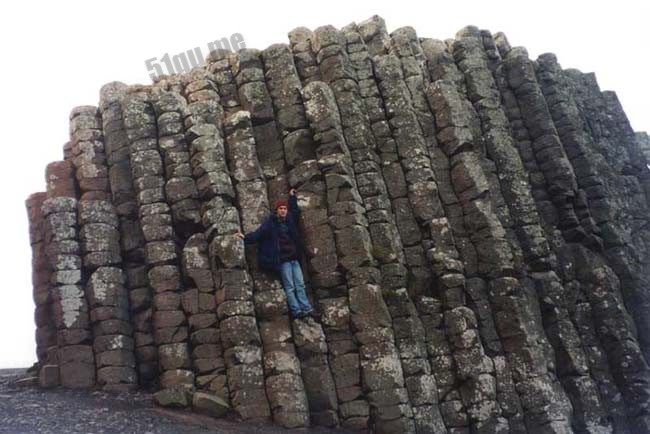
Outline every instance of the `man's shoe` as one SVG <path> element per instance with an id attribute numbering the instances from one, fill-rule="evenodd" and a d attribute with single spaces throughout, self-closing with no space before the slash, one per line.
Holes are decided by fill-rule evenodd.
<path id="1" fill-rule="evenodd" d="M 320 322 L 321 318 L 321 314 L 315 310 L 313 310 L 309 312 L 309 316 L 311 316 L 316 322 Z"/>
<path id="2" fill-rule="evenodd" d="M 300 319 L 304 318 L 309 315 L 308 313 L 304 312 L 300 311 L 302 312 L 292 313 L 290 315 L 292 319 Z"/>

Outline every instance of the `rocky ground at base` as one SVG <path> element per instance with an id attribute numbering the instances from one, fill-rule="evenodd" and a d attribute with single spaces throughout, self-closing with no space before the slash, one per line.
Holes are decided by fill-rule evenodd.
<path id="1" fill-rule="evenodd" d="M 150 393 L 142 392 L 117 395 L 98 391 L 80 391 L 58 388 L 47 391 L 34 385 L 19 385 L 18 381 L 27 376 L 25 369 L 0 369 L 0 434 L 206 434 L 279 434 L 288 432 L 310 434 L 345 434 L 344 430 L 334 430 L 319 428 L 288 430 L 273 426 L 256 426 L 229 419 L 215 419 L 186 411 L 163 409 L 155 406 Z"/>

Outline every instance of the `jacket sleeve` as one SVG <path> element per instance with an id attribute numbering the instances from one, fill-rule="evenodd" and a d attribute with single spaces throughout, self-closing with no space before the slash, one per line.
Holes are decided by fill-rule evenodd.
<path id="1" fill-rule="evenodd" d="M 269 231 L 271 227 L 271 218 L 266 218 L 257 230 L 245 235 L 244 240 L 244 244 L 253 244 L 259 241 L 259 239 L 265 236 Z"/>
<path id="2" fill-rule="evenodd" d="M 300 210 L 298 206 L 298 204 L 297 197 L 294 195 L 290 195 L 288 201 L 289 208 L 292 216 L 295 222 L 297 223 L 300 216 Z"/>

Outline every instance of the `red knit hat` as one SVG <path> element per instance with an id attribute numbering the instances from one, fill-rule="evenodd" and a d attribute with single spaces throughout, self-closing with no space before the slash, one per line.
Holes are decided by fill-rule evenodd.
<path id="1" fill-rule="evenodd" d="M 275 201 L 275 205 L 274 209 L 276 210 L 281 206 L 283 206 L 288 207 L 288 203 L 286 199 L 278 199 Z"/>

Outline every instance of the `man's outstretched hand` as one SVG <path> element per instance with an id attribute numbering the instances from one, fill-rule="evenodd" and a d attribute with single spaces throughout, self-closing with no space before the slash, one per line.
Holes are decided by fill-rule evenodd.
<path id="1" fill-rule="evenodd" d="M 242 240 L 246 237 L 245 236 L 241 231 L 237 231 L 234 235 L 238 238 Z"/>
<path id="2" fill-rule="evenodd" d="M 294 196 L 298 193 L 297 192 L 295 188 L 291 188 L 289 191 L 289 195 Z"/>

